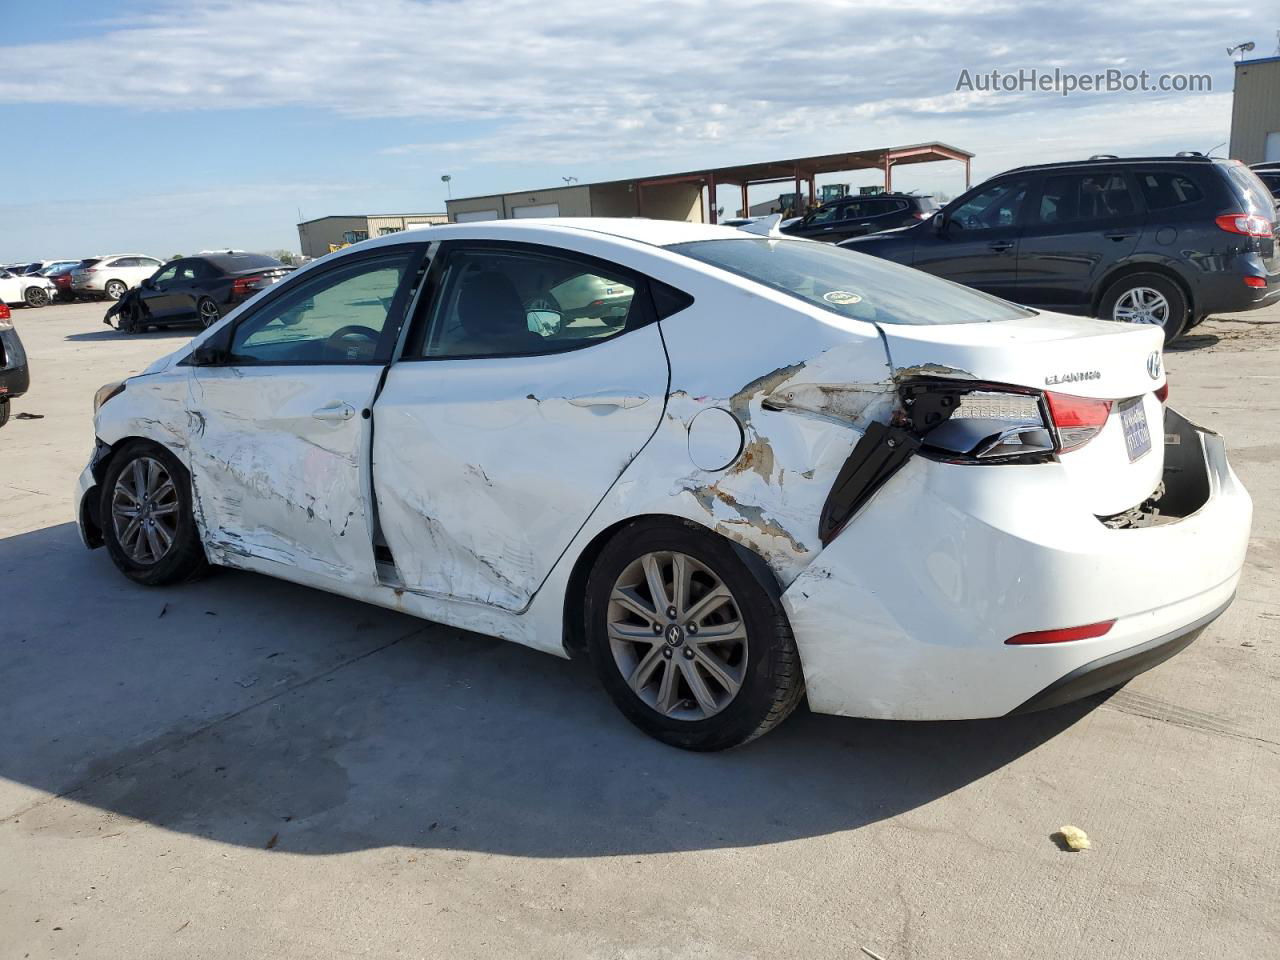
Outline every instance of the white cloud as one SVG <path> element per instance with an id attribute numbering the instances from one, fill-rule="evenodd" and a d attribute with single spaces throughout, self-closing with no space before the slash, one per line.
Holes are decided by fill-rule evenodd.
<path id="1" fill-rule="evenodd" d="M 1045 144 L 1074 128 L 1062 148 L 1096 137 L 1101 127 L 1135 145 L 1165 141 L 1168 133 L 1226 130 L 1221 96 L 1150 97 L 1111 95 L 981 94 L 954 91 L 958 72 L 1059 65 L 1084 72 L 1115 65 L 1158 72 L 1212 72 L 1219 92 L 1230 88 L 1231 71 L 1222 42 L 1246 29 L 1251 11 L 1149 0 L 1124 4 L 1086 0 L 1071 5 L 960 0 L 792 0 L 785 4 L 747 0 L 730 3 L 565 0 L 535 4 L 514 0 L 340 0 L 210 0 L 163 7 L 109 24 L 96 37 L 0 48 L 0 102 L 74 103 L 159 110 L 303 106 L 347 116 L 484 122 L 484 134 L 404 144 L 392 154 L 464 155 L 468 161 L 559 163 L 608 154 L 619 168 L 652 158 L 761 157 L 945 138 L 979 151 L 1017 136 Z M 1180 130 L 1169 130 L 1168 109 L 1177 110 Z"/>

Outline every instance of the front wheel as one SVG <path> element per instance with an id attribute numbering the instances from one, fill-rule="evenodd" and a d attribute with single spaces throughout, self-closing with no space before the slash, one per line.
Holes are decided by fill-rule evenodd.
<path id="1" fill-rule="evenodd" d="M 127 290 L 127 286 L 124 282 L 117 280 L 110 280 L 105 284 L 104 291 L 108 299 L 115 301 L 119 300 Z"/>
<path id="2" fill-rule="evenodd" d="M 589 577 L 585 607 L 587 645 L 598 677 L 625 716 L 646 733 L 669 744 L 690 750 L 711 751 L 737 746 L 763 734 L 786 718 L 801 700 L 804 685 L 793 635 L 776 593 L 762 577 L 771 576 L 767 570 L 753 571 L 731 543 L 693 524 L 675 520 L 631 527 L 604 547 Z"/>
<path id="3" fill-rule="evenodd" d="M 50 296 L 46 288 L 35 286 L 31 286 L 26 289 L 24 293 L 24 300 L 27 306 L 33 308 L 43 307 L 49 304 L 50 300 Z"/>
<path id="4" fill-rule="evenodd" d="M 207 570 L 207 562 L 194 519 L 191 488 L 187 471 L 172 453 L 157 444 L 146 441 L 133 441 L 116 454 L 106 472 L 101 488 L 100 514 L 104 540 L 109 554 L 120 571 L 135 582 L 149 586 L 166 585 L 196 578 Z"/>
<path id="5" fill-rule="evenodd" d="M 1106 291 L 1100 304 L 1099 317 L 1116 321 L 1152 325 L 1163 329 L 1166 344 L 1174 342 L 1187 327 L 1190 317 L 1189 305 L 1185 294 L 1175 282 L 1159 274 L 1133 274 L 1115 282 Z"/>

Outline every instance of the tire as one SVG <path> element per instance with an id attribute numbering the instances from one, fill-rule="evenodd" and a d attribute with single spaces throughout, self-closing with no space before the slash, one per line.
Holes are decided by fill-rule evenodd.
<path id="1" fill-rule="evenodd" d="M 0 399 L 0 427 L 3 427 L 8 421 L 10 417 L 10 401 L 7 399 Z"/>
<path id="2" fill-rule="evenodd" d="M 106 298 L 115 301 L 120 299 L 129 288 L 123 281 L 113 279 L 108 281 L 104 287 L 104 294 Z"/>
<path id="3" fill-rule="evenodd" d="M 713 751 L 739 746 L 767 732 L 791 714 L 804 694 L 804 682 L 794 638 L 768 569 L 753 570 L 732 543 L 688 522 L 673 519 L 632 525 L 619 532 L 601 551 L 588 578 L 584 606 L 586 646 L 598 678 L 622 713 L 645 733 L 673 746 L 696 751 Z M 664 595 L 671 594 L 677 556 L 688 574 L 683 611 L 653 610 L 650 571 L 658 569 Z M 707 601 L 716 581 L 728 591 L 729 601 Z M 718 626 L 721 634 L 741 635 L 741 639 L 707 640 Z M 620 587 L 629 600 L 627 605 L 616 602 Z M 736 691 L 716 676 L 738 682 Z M 700 694 L 691 683 L 691 674 L 699 678 Z M 684 610 L 695 613 L 694 619 L 681 616 Z M 642 607 L 657 617 L 638 614 Z M 628 676 L 639 679 L 634 688 Z"/>
<path id="4" fill-rule="evenodd" d="M 1147 323 L 1158 326 L 1164 331 L 1166 344 L 1172 343 L 1187 329 L 1191 316 L 1187 297 L 1179 285 L 1165 276 L 1153 273 L 1138 273 L 1125 276 L 1108 287 L 1100 303 L 1098 314 L 1101 318 L 1122 322 Z M 1143 303 L 1150 305 L 1151 309 L 1143 310 Z"/>
<path id="5" fill-rule="evenodd" d="M 46 288 L 35 286 L 30 286 L 24 292 L 24 301 L 29 308 L 37 308 L 47 306 L 50 302 L 50 295 Z"/>
<path id="6" fill-rule="evenodd" d="M 117 315 L 117 328 L 122 332 L 129 334 L 134 334 L 139 333 L 141 329 L 138 320 L 138 308 L 136 304 L 124 305 Z"/>
<path id="7" fill-rule="evenodd" d="M 196 579 L 208 571 L 208 565 L 194 518 L 189 474 L 174 455 L 159 445 L 146 440 L 135 440 L 127 443 L 111 460 L 101 486 L 100 516 L 104 542 L 111 558 L 119 570 L 132 580 L 145 586 L 162 586 Z M 174 508 L 163 513 L 158 510 L 151 520 L 169 535 L 166 546 L 164 533 L 151 526 L 151 533 L 139 526 L 137 534 L 131 534 L 120 512 L 133 509 L 129 496 L 116 493 L 120 485 L 132 490 L 147 489 L 147 480 L 153 481 L 154 496 L 147 502 L 154 508 Z M 160 481 L 160 476 L 151 472 L 152 464 L 157 465 L 169 481 L 169 490 Z"/>
<path id="8" fill-rule="evenodd" d="M 221 314 L 218 306 L 215 301 L 208 297 L 201 297 L 197 303 L 197 315 L 203 328 L 209 328 L 221 319 Z"/>

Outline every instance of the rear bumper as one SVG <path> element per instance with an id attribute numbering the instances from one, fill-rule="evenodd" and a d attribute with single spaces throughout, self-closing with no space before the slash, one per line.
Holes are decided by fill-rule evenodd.
<path id="1" fill-rule="evenodd" d="M 30 380 L 27 356 L 16 331 L 13 327 L 6 325 L 0 331 L 0 399 L 12 399 L 24 395 L 29 388 Z"/>
<path id="2" fill-rule="evenodd" d="M 1176 453 L 1166 441 L 1166 502 L 1183 504 L 1182 519 L 1135 529 L 1109 529 L 1081 505 L 1060 464 L 980 466 L 946 465 L 914 457 L 787 589 L 783 598 L 800 651 L 811 707 L 818 712 L 889 719 L 939 720 L 990 717 L 1052 705 L 1129 678 L 1170 655 L 1228 605 L 1239 581 L 1253 512 L 1250 498 L 1227 463 L 1222 439 L 1169 412 L 1165 432 L 1179 435 Z M 1110 621 L 1116 622 L 1104 636 L 1062 643 L 1012 646 L 1004 642 L 1016 634 Z"/>
<path id="3" fill-rule="evenodd" d="M 1228 269 L 1199 273 L 1197 286 L 1192 292 L 1194 309 L 1197 315 L 1240 312 L 1245 312 L 1280 302 L 1280 274 L 1269 273 L 1268 262 L 1255 253 L 1237 255 Z M 1263 277 L 1267 282 L 1266 287 L 1249 287 L 1244 281 L 1246 277 Z"/>

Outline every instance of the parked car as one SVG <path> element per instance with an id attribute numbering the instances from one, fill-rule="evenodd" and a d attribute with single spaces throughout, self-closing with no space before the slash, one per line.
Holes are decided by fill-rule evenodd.
<path id="1" fill-rule="evenodd" d="M 152 327 L 197 321 L 207 327 L 216 322 L 223 314 L 279 280 L 294 269 L 269 256 L 239 252 L 230 252 L 183 258 L 168 263 L 123 296 L 108 310 L 103 322 L 128 332 L 137 332 Z"/>
<path id="2" fill-rule="evenodd" d="M 1179 651 L 1229 605 L 1241 575 L 1252 503 L 1227 462 L 1222 438 L 1169 411 L 1158 330 L 1034 312 L 904 267 L 806 240 L 754 236 L 731 228 L 651 220 L 554 220 L 452 224 L 367 240 L 287 276 L 136 377 L 103 386 L 95 398 L 95 446 L 73 506 L 87 546 L 103 545 L 124 576 L 147 586 L 186 581 L 211 563 L 257 571 L 566 656 L 586 652 L 620 710 L 647 733 L 680 747 L 707 750 L 743 743 L 778 724 L 805 695 L 816 712 L 914 720 L 1001 716 L 1055 705 L 1120 683 Z M 535 293 L 586 275 L 624 284 L 634 292 L 625 314 L 569 321 L 526 309 Z"/>
<path id="3" fill-rule="evenodd" d="M 44 274 L 55 286 L 55 300 L 66 302 L 76 299 L 72 284 L 72 273 L 77 268 L 91 266 L 98 261 L 94 258 L 89 258 L 53 268 Z"/>
<path id="4" fill-rule="evenodd" d="M 954 200 L 930 220 L 916 226 L 842 244 L 845 248 L 882 257 L 1030 306 L 1161 327 L 1168 343 L 1211 313 L 1245 311 L 1280 301 L 1280 259 L 1276 247 L 1277 212 L 1272 198 L 1257 176 L 1238 161 L 1185 156 L 1078 161 L 1017 168 L 991 179 Z"/>
<path id="5" fill-rule="evenodd" d="M 81 260 L 54 260 L 52 261 L 42 261 L 37 269 L 29 269 L 27 273 L 36 273 L 42 276 L 48 277 L 53 271 L 67 267 L 73 267 L 79 264 Z"/>
<path id="6" fill-rule="evenodd" d="M 11 313 L 4 303 L 0 301 L 0 428 L 9 421 L 12 400 L 19 398 L 29 390 L 29 373 L 27 357 L 17 332 L 11 322 Z"/>
<path id="7" fill-rule="evenodd" d="M 1274 199 L 1280 199 L 1280 161 L 1267 162 L 1254 164 L 1250 167 L 1258 177 L 1270 191 Z"/>
<path id="8" fill-rule="evenodd" d="M 56 292 L 56 288 L 52 282 L 46 278 L 36 275 L 17 275 L 6 270 L 0 270 L 0 302 L 10 305 L 25 305 L 33 308 L 46 306 L 51 302 Z"/>
<path id="9" fill-rule="evenodd" d="M 836 242 L 850 238 L 915 224 L 928 219 L 938 210 L 938 204 L 932 197 L 909 194 L 888 193 L 866 196 L 846 196 L 822 205 L 796 221 L 781 226 L 782 231 L 790 235 L 829 242 Z"/>
<path id="10" fill-rule="evenodd" d="M 149 277 L 162 265 L 162 261 L 150 256 L 130 254 L 99 257 L 93 265 L 78 267 L 72 271 L 72 289 L 77 296 L 94 296 L 118 301 L 127 290 Z"/>

